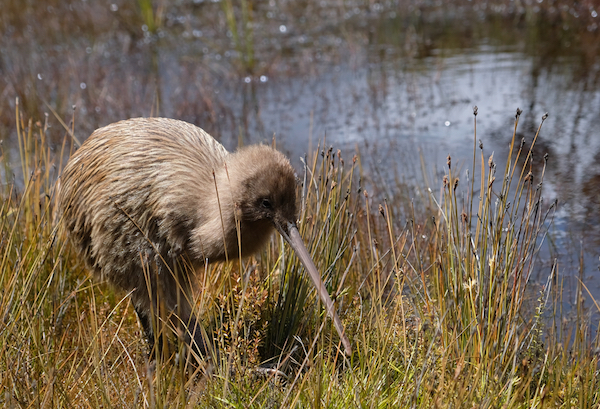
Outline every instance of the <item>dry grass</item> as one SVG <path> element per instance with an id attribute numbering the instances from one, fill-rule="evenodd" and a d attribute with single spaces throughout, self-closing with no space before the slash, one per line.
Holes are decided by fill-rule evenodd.
<path id="1" fill-rule="evenodd" d="M 66 131 L 61 152 L 48 149 L 46 124 L 29 122 L 16 113 L 23 180 L 11 178 L 6 156 L 2 155 L 7 182 L 2 189 L 0 299 L 0 401 L 4 407 L 430 407 L 565 407 L 592 408 L 600 405 L 596 330 L 581 311 L 572 325 L 567 328 L 559 311 L 561 294 L 559 265 L 547 272 L 548 282 L 537 285 L 529 280 L 555 207 L 542 203 L 544 163 L 536 170 L 528 150 L 521 149 L 505 164 L 497 165 L 479 146 L 474 133 L 473 180 L 459 181 L 450 159 L 439 192 L 423 199 L 431 204 L 403 213 L 411 203 L 399 187 L 386 187 L 394 195 L 379 204 L 374 191 L 370 194 L 359 184 L 359 157 L 346 159 L 332 149 L 319 150 L 303 169 L 301 231 L 328 287 L 335 297 L 355 351 L 351 358 L 343 357 L 337 336 L 291 252 L 275 237 L 260 258 L 209 267 L 198 277 L 207 289 L 197 303 L 223 355 L 212 377 L 190 376 L 176 360 L 158 361 L 150 371 L 140 329 L 126 295 L 93 281 L 56 227 L 54 183 L 71 140 Z M 287 379 L 264 376 L 254 369 L 261 364 L 268 364 L 286 373 Z"/>

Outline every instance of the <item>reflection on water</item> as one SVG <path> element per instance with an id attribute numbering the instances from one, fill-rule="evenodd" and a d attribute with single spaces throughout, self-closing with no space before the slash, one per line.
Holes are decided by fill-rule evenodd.
<path id="1" fill-rule="evenodd" d="M 13 140 L 15 96 L 27 114 L 40 119 L 49 106 L 64 118 L 70 118 L 72 106 L 76 104 L 76 130 L 81 140 L 97 127 L 128 117 L 159 114 L 191 121 L 217 136 L 231 149 L 241 140 L 248 143 L 277 137 L 279 144 L 296 159 L 326 136 L 328 143 L 351 153 L 358 145 L 372 171 L 393 178 L 400 172 L 409 178 L 421 178 L 419 155 L 422 151 L 431 169 L 431 184 L 438 186 L 447 153 L 468 169 L 473 147 L 473 106 L 478 105 L 477 136 L 499 164 L 507 159 L 516 107 L 523 109 L 518 135 L 530 143 L 543 114 L 550 113 L 536 145 L 534 161 L 541 163 L 545 152 L 550 156 L 544 185 L 546 204 L 559 200 L 549 253 L 566 255 L 562 271 L 576 276 L 582 253 L 586 275 L 598 275 L 600 239 L 600 74 L 598 9 L 592 1 L 574 8 L 570 3 L 538 4 L 520 9 L 511 2 L 440 2 L 436 4 L 381 2 L 260 2 L 251 9 L 235 9 L 229 21 L 221 3 L 196 1 L 158 8 L 151 17 L 142 14 L 134 1 L 97 2 L 48 0 L 44 6 L 23 5 L 18 0 L 3 0 L 0 22 L 0 139 Z M 57 142 L 63 134 L 57 121 L 50 117 Z M 600 296 L 599 281 L 589 280 L 595 294 Z"/>

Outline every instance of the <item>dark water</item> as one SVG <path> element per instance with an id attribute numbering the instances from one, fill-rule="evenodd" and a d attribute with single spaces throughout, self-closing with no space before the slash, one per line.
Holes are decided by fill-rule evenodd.
<path id="1" fill-rule="evenodd" d="M 465 170 L 470 167 L 473 145 L 473 106 L 478 106 L 477 137 L 500 165 L 507 159 L 516 108 L 523 109 L 518 135 L 530 143 L 544 113 L 549 112 L 536 145 L 534 160 L 540 164 L 545 153 L 549 155 L 544 187 L 545 202 L 559 201 L 545 250 L 546 259 L 560 257 L 560 269 L 572 284 L 582 275 L 593 294 L 600 299 L 600 27 L 600 5 L 593 1 L 579 3 L 538 1 L 516 3 L 511 1 L 405 2 L 345 1 L 255 2 L 245 7 L 235 2 L 233 9 L 218 1 L 154 1 L 152 16 L 143 11 L 147 0 L 102 2 L 51 0 L 44 2 L 2 0 L 0 55 L 0 135 L 8 155 L 15 138 L 14 114 L 16 96 L 25 115 L 42 121 L 51 108 L 68 123 L 75 105 L 76 134 L 82 141 L 97 127 L 132 116 L 159 115 L 188 120 L 206 129 L 231 149 L 241 142 L 269 141 L 274 137 L 300 167 L 298 158 L 324 140 L 350 157 L 358 146 L 368 170 L 394 182 L 398 175 L 419 184 L 424 179 L 419 155 L 423 155 L 431 187 L 439 188 L 448 153 Z M 52 137 L 58 142 L 65 133 L 52 113 L 48 114 Z"/>

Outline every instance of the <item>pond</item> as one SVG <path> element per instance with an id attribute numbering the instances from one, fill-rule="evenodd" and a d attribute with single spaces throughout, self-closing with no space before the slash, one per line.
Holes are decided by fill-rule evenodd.
<path id="1" fill-rule="evenodd" d="M 292 157 L 295 167 L 300 168 L 300 157 L 324 143 L 341 150 L 348 158 L 358 149 L 368 171 L 391 183 L 398 177 L 417 185 L 427 178 L 433 190 L 440 187 L 448 153 L 460 167 L 463 179 L 471 165 L 474 142 L 474 106 L 478 107 L 476 139 L 482 141 L 486 157 L 493 153 L 497 163 L 504 163 L 508 157 L 517 107 L 523 110 L 517 134 L 530 144 L 545 112 L 549 113 L 536 143 L 533 160 L 541 166 L 545 153 L 548 158 L 543 190 L 546 205 L 559 201 L 540 266 L 547 274 L 551 258 L 559 258 L 561 270 L 572 286 L 581 275 L 596 298 L 600 298 L 600 56 L 599 2 L 589 1 L 575 6 L 568 2 L 456 1 L 263 1 L 259 2 L 207 1 L 118 1 L 106 2 L 49 0 L 41 4 L 32 1 L 2 0 L 0 55 L 0 132 L 7 154 L 16 159 L 14 115 L 17 96 L 21 112 L 43 122 L 46 111 L 57 144 L 65 133 L 52 112 L 69 122 L 75 105 L 75 135 L 83 141 L 95 128 L 127 117 L 157 115 L 183 119 L 201 126 L 231 149 L 241 143 L 277 140 L 278 146 Z"/>

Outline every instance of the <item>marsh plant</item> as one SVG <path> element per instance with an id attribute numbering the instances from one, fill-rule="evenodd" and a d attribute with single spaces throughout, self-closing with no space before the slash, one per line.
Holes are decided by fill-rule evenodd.
<path id="1" fill-rule="evenodd" d="M 18 161 L 10 160 L 13 152 L 2 151 L 4 180 L 0 210 L 1 241 L 0 300 L 0 403 L 6 407 L 495 407 L 563 407 L 592 408 L 600 405 L 597 329 L 578 304 L 575 322 L 566 323 L 561 315 L 561 267 L 552 262 L 548 268 L 538 262 L 557 205 L 544 202 L 545 163 L 553 158 L 534 158 L 531 153 L 539 132 L 522 142 L 516 132 L 521 111 L 517 111 L 508 161 L 499 165 L 478 139 L 475 120 L 473 160 L 468 177 L 462 177 L 448 156 L 445 176 L 432 186 L 422 186 L 422 197 L 409 197 L 404 185 L 380 187 L 368 182 L 358 152 L 350 158 L 332 148 L 322 147 L 305 159 L 299 172 L 301 205 L 299 228 L 342 318 L 353 347 L 353 356 L 343 356 L 340 340 L 294 255 L 277 235 L 259 256 L 241 261 L 210 265 L 198 274 L 197 307 L 220 352 L 210 376 L 191 372 L 176 355 L 159 356 L 151 363 L 128 296 L 91 277 L 61 231 L 55 196 L 57 178 L 74 143 L 75 118 L 52 127 L 23 118 L 17 106 L 15 131 L 19 142 Z M 537 268 L 545 274 L 542 283 L 531 279 Z M 578 302 L 586 289 L 580 285 Z"/>

